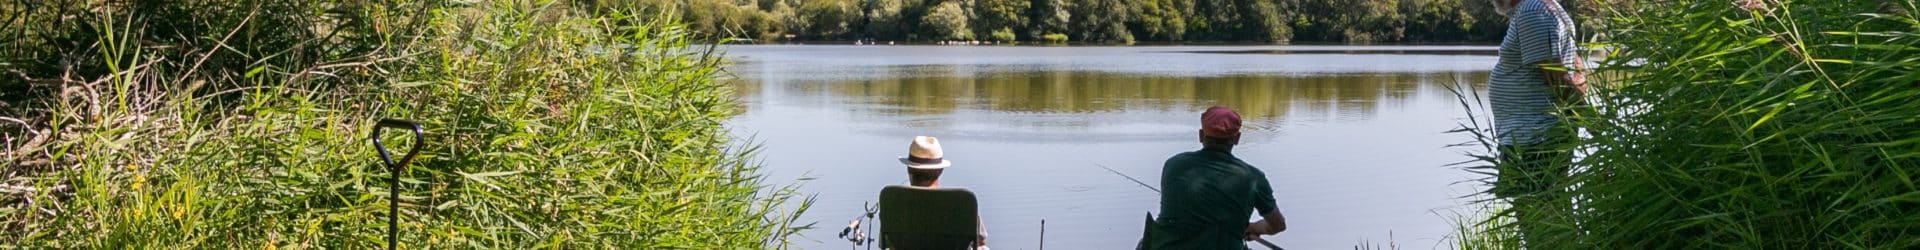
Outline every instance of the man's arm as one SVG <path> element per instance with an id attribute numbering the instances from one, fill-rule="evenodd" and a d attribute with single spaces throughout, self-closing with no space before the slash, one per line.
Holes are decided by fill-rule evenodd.
<path id="1" fill-rule="evenodd" d="M 1569 46 L 1573 41 L 1571 27 L 1562 27 L 1569 24 L 1561 22 L 1560 18 L 1566 14 L 1558 11 L 1557 7 L 1548 2 L 1550 9 L 1513 14 L 1508 32 L 1515 35 L 1510 36 L 1509 44 L 1503 44 L 1503 50 L 1510 46 L 1520 52 L 1520 60 L 1528 65 L 1533 65 L 1540 73 L 1545 85 L 1549 87 L 1557 102 L 1563 106 L 1577 104 L 1583 101 L 1587 90 L 1584 78 L 1584 59 L 1579 57 L 1577 46 Z"/>
<path id="2" fill-rule="evenodd" d="M 1271 235 L 1286 231 L 1287 227 L 1284 217 L 1278 209 L 1263 215 L 1261 220 L 1249 223 L 1246 233 L 1246 239 L 1251 240 L 1257 238 L 1263 235 Z"/>
<path id="3" fill-rule="evenodd" d="M 976 224 L 978 232 L 976 241 L 974 247 L 978 248 L 987 246 L 987 239 L 988 235 L 987 230 L 984 226 L 984 224 L 978 220 L 976 220 Z"/>
<path id="4" fill-rule="evenodd" d="M 1563 105 L 1577 104 L 1584 101 L 1584 97 L 1588 94 L 1588 87 L 1585 82 L 1585 73 L 1577 69 L 1549 60 L 1535 63 L 1539 68 L 1543 79 L 1552 90 L 1557 102 Z"/>

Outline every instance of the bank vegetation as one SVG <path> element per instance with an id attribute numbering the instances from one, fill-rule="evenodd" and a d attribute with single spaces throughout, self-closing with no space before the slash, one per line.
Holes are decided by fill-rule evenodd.
<path id="1" fill-rule="evenodd" d="M 0 154 L 0 248 L 223 249 L 333 248 L 362 249 L 385 247 L 389 216 L 399 216 L 399 245 L 404 248 L 750 249 L 783 247 L 806 203 L 784 187 L 766 185 L 750 158 L 751 148 L 733 148 L 720 123 L 739 111 L 726 84 L 718 82 L 720 54 L 671 16 L 623 8 L 584 8 L 567 1 L 250 1 L 206 0 L 118 1 L 54 0 L 0 2 L 0 73 Z M 369 141 L 371 129 L 380 117 L 421 121 L 426 131 L 418 161 L 395 174 L 382 167 Z M 413 145 L 409 134 L 378 135 L 397 148 Z M 398 214 L 387 213 L 391 199 L 399 199 Z"/>
<path id="2" fill-rule="evenodd" d="M 1536 208 L 1519 212 L 1545 215 L 1540 220 L 1524 221 L 1496 218 L 1542 229 L 1518 239 L 1513 227 L 1462 226 L 1465 248 L 1512 249 L 1525 244 L 1553 249 L 1911 249 L 1920 244 L 1920 184 L 1920 79 L 1920 7 L 1912 0 L 1878 1 L 1743 0 L 1739 1 L 1641 1 L 1607 10 L 1606 39 L 1594 44 L 1605 53 L 1593 82 L 1598 84 L 1593 107 L 1581 108 L 1566 121 L 1584 127 L 1588 135 L 1569 150 L 1581 153 L 1569 178 L 1555 186 L 1566 191 L 1546 199 L 1570 202 L 1564 206 Z M 1471 126 L 1465 131 L 1478 131 L 1487 150 L 1486 131 Z"/>

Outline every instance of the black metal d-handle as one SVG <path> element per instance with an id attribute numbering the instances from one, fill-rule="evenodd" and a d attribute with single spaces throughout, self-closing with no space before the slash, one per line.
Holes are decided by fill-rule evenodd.
<path id="1" fill-rule="evenodd" d="M 398 234 L 397 227 L 400 173 L 415 157 L 424 142 L 424 136 L 419 124 L 413 121 L 400 119 L 384 118 L 378 122 L 370 136 L 372 143 L 390 173 L 390 189 L 389 223 L 387 249 L 395 249 Z M 414 136 L 414 142 L 397 163 L 391 158 L 391 154 L 382 143 L 380 135 L 383 128 L 410 129 Z"/>

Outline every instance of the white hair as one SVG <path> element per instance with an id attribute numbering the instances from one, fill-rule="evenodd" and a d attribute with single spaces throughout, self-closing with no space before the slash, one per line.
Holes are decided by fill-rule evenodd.
<path id="1" fill-rule="evenodd" d="M 1489 0 L 1489 1 L 1495 9 L 1497 13 L 1503 16 L 1509 16 L 1512 10 L 1516 7 L 1511 0 Z"/>

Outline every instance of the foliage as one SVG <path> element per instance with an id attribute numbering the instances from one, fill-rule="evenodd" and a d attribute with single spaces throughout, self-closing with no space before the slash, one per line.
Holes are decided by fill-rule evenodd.
<path id="1" fill-rule="evenodd" d="M 856 0 L 816 0 L 804 2 L 799 10 L 798 14 L 808 36 L 814 38 L 840 38 L 853 31 L 853 27 L 859 20 L 861 10 L 859 4 Z"/>
<path id="2" fill-rule="evenodd" d="M 1182 6 L 1178 4 L 1191 4 L 1191 1 L 1164 0 L 1143 0 L 1132 8 L 1132 14 L 1135 18 L 1128 28 L 1135 31 L 1141 37 L 1147 40 L 1170 41 L 1179 41 L 1184 40 L 1187 26 L 1185 14 L 1180 10 L 1191 9 L 1191 6 Z"/>
<path id="3" fill-rule="evenodd" d="M 1503 211 L 1507 208 L 1500 204 L 1482 203 L 1486 205 L 1474 208 L 1484 213 L 1479 216 L 1456 216 L 1454 232 L 1451 238 L 1454 249 L 1469 250 L 1516 250 L 1522 248 L 1518 233 L 1514 228 L 1509 226 L 1514 221 L 1512 217 L 1499 215 L 1494 211 Z"/>
<path id="4" fill-rule="evenodd" d="M 1002 28 L 1002 29 L 994 31 L 990 34 L 990 38 L 994 41 L 1003 42 L 1012 42 L 1016 41 L 1016 34 L 1009 28 Z"/>
<path id="5" fill-rule="evenodd" d="M 949 1 L 940 4 L 932 9 L 928 14 L 924 15 L 921 22 L 924 32 L 929 35 L 929 39 L 940 40 L 969 40 L 973 38 L 972 30 L 968 26 L 969 20 L 965 9 L 957 2 Z"/>
<path id="6" fill-rule="evenodd" d="M 1506 25 L 1505 18 L 1498 18 L 1486 1 L 1406 0 L 1400 7 L 1401 17 L 1405 18 L 1404 28 L 1398 31 L 1403 40 L 1427 41 L 1462 40 L 1492 40 L 1499 36 Z M 1597 13 L 1577 12 L 1571 14 L 1578 20 L 1600 20 Z M 1576 27 L 1586 34 L 1590 30 L 1597 30 L 1598 25 L 1581 25 Z M 1574 5 L 1585 0 L 1564 0 L 1563 4 Z"/>
<path id="7" fill-rule="evenodd" d="M 1920 192 L 1915 185 L 1915 171 L 1920 169 L 1920 96 L 1920 63 L 1912 56 L 1920 47 L 1920 14 L 1913 1 L 1658 1 L 1636 2 L 1610 9 L 1603 47 L 1610 49 L 1594 80 L 1603 84 L 1593 99 L 1595 106 L 1568 121 L 1585 128 L 1590 135 L 1568 151 L 1583 152 L 1568 180 L 1557 185 L 1567 191 L 1545 199 L 1570 201 L 1575 209 L 1534 209 L 1518 213 L 1544 214 L 1541 220 L 1516 222 L 1549 229 L 1530 233 L 1529 245 L 1546 248 L 1661 249 L 1734 248 L 1820 248 L 1903 249 L 1920 247 L 1913 235 L 1920 227 Z"/>
<path id="8" fill-rule="evenodd" d="M 1072 4 L 1067 0 L 1034 0 L 1030 8 L 1027 13 L 1030 24 L 1027 35 L 1037 38 L 1042 38 L 1049 34 L 1064 34 L 1069 31 L 1068 27 L 1072 14 L 1068 9 Z M 1043 39 L 1051 41 L 1051 39 Z M 1060 41 L 1064 42 L 1064 38 Z"/>
<path id="9" fill-rule="evenodd" d="M 6 175 L 0 189 L 0 248 L 350 248 L 376 248 L 385 244 L 388 201 L 398 198 L 402 248 L 659 248 L 728 249 L 777 247 L 798 227 L 790 224 L 806 203 L 793 210 L 779 209 L 792 192 L 764 187 L 745 155 L 751 148 L 729 150 L 721 122 L 736 111 L 726 85 L 716 82 L 719 56 L 711 47 L 695 46 L 687 27 L 644 10 L 581 11 L 566 3 L 546 1 L 496 1 L 474 6 L 402 1 L 343 4 L 325 2 L 181 0 L 169 3 L 175 12 L 92 1 L 56 1 L 34 6 L 0 3 L 0 9 L 23 9 L 33 20 L 0 33 L 34 33 L 58 39 L 12 42 L 7 52 L 41 57 L 0 65 L 27 76 L 15 80 L 48 85 L 21 108 L 27 133 L 5 133 Z M 399 173 L 400 196 L 388 197 L 390 174 L 368 144 L 369 129 L 379 117 L 412 118 L 424 123 L 427 134 L 419 160 Z M 378 134 L 397 147 L 412 145 L 409 136 Z M 44 69 L 58 69 L 56 77 L 46 79 Z M 47 57 L 66 65 L 41 65 Z"/>
<path id="10" fill-rule="evenodd" d="M 868 28 L 866 33 L 872 38 L 879 39 L 897 39 L 904 37 L 907 29 L 903 29 L 904 25 L 902 14 L 904 10 L 903 0 L 870 0 L 871 5 L 867 11 L 868 15 Z"/>
<path id="11" fill-rule="evenodd" d="M 1124 24 L 1132 19 L 1122 0 L 1082 0 L 1075 3 L 1071 9 L 1073 14 L 1069 23 L 1073 36 L 1081 41 L 1130 44 L 1135 40 Z"/>
<path id="12" fill-rule="evenodd" d="M 25 116 L 16 112 L 29 101 L 59 90 L 57 82 L 75 80 L 76 76 L 98 76 L 125 69 L 113 66 L 138 66 L 143 69 L 171 72 L 167 88 L 203 94 L 249 85 L 236 81 L 214 81 L 193 86 L 184 77 L 233 77 L 245 72 L 301 72 L 317 67 L 339 67 L 324 62 L 340 62 L 369 57 L 421 31 L 401 28 L 418 23 L 419 19 L 407 14 L 418 10 L 423 5 L 417 3 L 382 1 L 335 3 L 292 1 L 144 1 L 116 2 L 110 6 L 121 9 L 137 9 L 142 11 L 120 11 L 119 15 L 99 15 L 91 8 L 109 4 L 75 0 L 11 1 L 0 5 L 7 18 L 0 40 L 6 47 L 0 53 L 0 68 L 7 76 L 0 79 L 0 115 Z M 104 47 L 109 37 L 118 42 L 161 44 L 168 46 L 136 46 L 142 58 L 135 58 L 122 54 L 111 54 Z M 367 71 L 341 70 L 328 77 L 347 80 L 368 78 Z M 326 15 L 275 15 L 279 13 L 299 13 L 318 8 L 327 8 L 339 13 Z M 301 79 L 292 83 L 302 87 L 315 86 L 324 82 Z M 150 64 L 126 65 L 135 60 L 147 60 Z M 315 42 L 334 44 L 330 46 L 307 46 Z"/>
<path id="13" fill-rule="evenodd" d="M 1001 39 L 998 32 L 1005 29 L 1010 35 L 1021 30 L 1027 29 L 1028 25 L 1027 11 L 1031 5 L 1031 0 L 973 0 L 973 16 L 970 20 L 974 23 L 969 25 L 974 28 L 974 34 L 993 34 L 991 38 L 997 41 L 1012 41 L 1012 38 Z"/>
<path id="14" fill-rule="evenodd" d="M 782 3 L 772 4 L 773 9 L 760 10 L 751 5 L 740 5 L 723 1 L 642 0 L 626 1 L 602 0 L 576 0 L 587 1 L 586 6 L 595 10 L 622 10 L 635 9 L 651 13 L 665 13 L 674 14 L 693 30 L 701 31 L 704 36 L 720 38 L 744 38 L 777 39 L 786 33 L 804 31 L 808 27 L 796 13 L 793 6 Z"/>
<path id="15" fill-rule="evenodd" d="M 1283 8 L 1284 0 L 1175 0 L 1175 2 L 1191 2 L 1191 4 L 1175 4 L 1175 6 L 1193 6 L 1185 11 L 1188 27 L 1185 32 L 1188 40 L 1252 41 L 1282 43 L 1290 40 L 1292 27 L 1286 21 L 1286 16 L 1305 15 L 1310 14 L 1295 12 L 1290 8 Z M 1334 12 L 1310 13 L 1313 14 L 1329 14 Z"/>
<path id="16" fill-rule="evenodd" d="M 1068 34 L 1089 42 L 1127 42 L 1129 38 L 1150 41 L 1206 41 L 1287 43 L 1294 40 L 1326 42 L 1496 42 L 1505 19 L 1492 12 L 1485 0 L 770 0 L 748 1 L 657 0 L 612 1 L 606 0 L 574 0 L 613 3 L 594 6 L 661 5 L 660 11 L 677 10 L 698 33 L 710 36 L 780 40 L 790 35 L 803 39 L 853 39 L 920 40 L 954 39 L 963 33 L 948 30 L 958 25 L 926 22 L 935 19 L 942 21 L 967 20 L 967 38 L 1007 28 L 1024 38 L 1037 39 L 1048 33 Z M 1603 4 L 1569 4 L 1581 17 Z"/>
<path id="17" fill-rule="evenodd" d="M 1064 34 L 1055 33 L 1051 33 L 1042 36 L 1042 40 L 1048 43 L 1057 44 L 1062 44 L 1068 42 L 1068 36 Z"/>

